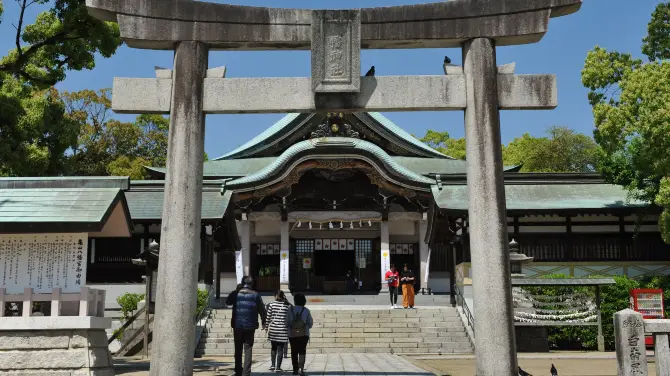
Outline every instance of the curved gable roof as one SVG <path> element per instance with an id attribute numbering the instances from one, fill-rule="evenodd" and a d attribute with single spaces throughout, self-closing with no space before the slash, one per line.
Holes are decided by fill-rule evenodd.
<path id="1" fill-rule="evenodd" d="M 304 125 L 316 116 L 316 113 L 305 114 L 291 112 L 251 140 L 232 151 L 213 160 L 217 161 L 268 156 L 263 154 L 269 147 L 275 146 L 299 131 L 304 131 Z M 370 112 L 372 113 L 357 113 L 353 114 L 362 124 L 384 140 L 408 152 L 409 156 L 445 159 L 454 159 L 439 152 L 424 144 L 380 113 Z M 287 144 L 284 149 L 292 146 Z"/>
<path id="2" fill-rule="evenodd" d="M 358 139 L 334 137 L 327 138 L 313 139 L 298 142 L 285 151 L 282 155 L 269 165 L 253 174 L 237 179 L 225 182 L 224 188 L 234 190 L 245 189 L 270 184 L 282 179 L 282 173 L 288 173 L 290 165 L 298 163 L 304 159 L 325 158 L 362 158 L 369 156 L 368 160 L 377 167 L 384 169 L 383 174 L 392 176 L 396 180 L 410 182 L 417 186 L 431 187 L 435 180 L 418 174 L 399 164 L 382 149 L 368 141 Z"/>

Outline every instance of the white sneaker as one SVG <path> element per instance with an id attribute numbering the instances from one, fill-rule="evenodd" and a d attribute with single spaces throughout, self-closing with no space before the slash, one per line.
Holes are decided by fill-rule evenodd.
<path id="1" fill-rule="evenodd" d="M 398 308 L 397 304 L 394 304 L 393 307 L 394 309 L 398 309 Z"/>

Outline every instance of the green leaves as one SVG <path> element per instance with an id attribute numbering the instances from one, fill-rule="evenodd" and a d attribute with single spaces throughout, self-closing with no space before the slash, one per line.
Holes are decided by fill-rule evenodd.
<path id="1" fill-rule="evenodd" d="M 643 43 L 642 51 L 651 61 L 656 60 L 665 60 L 670 59 L 670 3 L 663 3 L 658 5 L 648 26 L 648 36 L 644 38 Z"/>
<path id="2" fill-rule="evenodd" d="M 106 89 L 97 92 L 89 90 L 71 93 L 65 91 L 62 95 L 69 116 L 80 124 L 78 143 L 69 161 L 69 175 L 104 176 L 108 175 L 129 176 L 133 179 L 139 180 L 148 177 L 144 166 L 164 166 L 166 161 L 169 120 L 160 115 L 140 115 L 135 122 L 121 122 L 111 117 L 111 109 L 110 90 Z"/>
<path id="3" fill-rule="evenodd" d="M 526 133 L 522 137 L 514 139 L 508 146 L 503 147 L 503 158 L 505 165 L 511 166 L 523 164 L 522 171 L 527 172 L 588 172 L 593 171 L 597 163 L 598 155 L 598 147 L 592 138 L 582 134 L 578 134 L 569 128 L 555 126 L 549 129 L 549 137 L 534 137 Z M 458 159 L 465 160 L 466 156 L 466 142 L 464 138 L 452 139 L 447 132 L 438 132 L 430 130 L 420 140 L 442 153 Z"/>
<path id="4" fill-rule="evenodd" d="M 649 58 L 651 62 L 643 64 L 641 60 L 633 59 L 630 54 L 613 52 L 597 47 L 588 54 L 582 73 L 582 82 L 589 91 L 589 101 L 592 106 L 595 126 L 594 138 L 601 148 L 599 169 L 608 181 L 626 187 L 632 197 L 661 205 L 666 211 L 670 206 L 670 190 L 667 185 L 670 174 L 670 157 L 667 152 L 670 148 L 670 62 L 666 61 L 670 55 L 670 3 L 664 3 L 657 7 L 648 26 L 649 35 L 644 39 L 642 50 Z M 670 241 L 670 214 L 664 211 L 659 221 L 666 242 Z"/>
<path id="5" fill-rule="evenodd" d="M 76 143 L 78 131 L 77 124 L 65 115 L 64 106 L 55 89 L 37 90 L 30 89 L 21 81 L 0 73 L 0 137 L 3 141 L 0 145 L 0 176 L 36 176 L 57 175 L 61 174 L 64 168 L 64 155 L 67 150 Z"/>
<path id="6" fill-rule="evenodd" d="M 118 27 L 115 23 L 96 20 L 88 14 L 84 0 L 56 0 L 50 9 L 38 14 L 33 23 L 29 24 L 25 17 L 26 9 L 35 4 L 52 4 L 46 0 L 31 1 L 17 0 L 19 8 L 17 24 L 16 47 L 0 61 L 0 72 L 7 72 L 21 78 L 30 84 L 41 88 L 45 88 L 63 80 L 67 70 L 92 69 L 95 65 L 95 54 L 110 58 L 121 44 Z"/>
<path id="7" fill-rule="evenodd" d="M 526 134 L 512 141 L 503 151 L 503 158 L 506 165 L 523 165 L 521 171 L 526 172 L 593 172 L 597 163 L 597 145 L 593 139 L 585 135 L 576 133 L 570 128 L 555 126 L 548 130 L 549 137 L 536 138 Z"/>

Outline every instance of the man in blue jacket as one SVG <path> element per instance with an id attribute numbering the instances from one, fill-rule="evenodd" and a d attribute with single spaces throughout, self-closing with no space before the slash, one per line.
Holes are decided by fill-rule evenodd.
<path id="1" fill-rule="evenodd" d="M 249 276 L 245 276 L 242 281 L 242 288 L 236 291 L 233 296 L 228 297 L 233 301 L 232 308 L 232 314 L 231 325 L 234 332 L 235 356 L 235 376 L 246 376 L 251 375 L 252 353 L 255 332 L 259 327 L 258 317 L 260 314 L 263 330 L 266 326 L 266 313 L 265 306 L 261 297 L 257 292 L 252 289 L 253 279 Z M 242 368 L 242 352 L 244 349 L 244 364 Z"/>

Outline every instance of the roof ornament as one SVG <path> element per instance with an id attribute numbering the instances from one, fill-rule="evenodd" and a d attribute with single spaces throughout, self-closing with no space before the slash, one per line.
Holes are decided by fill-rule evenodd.
<path id="1" fill-rule="evenodd" d="M 328 113 L 325 122 L 316 126 L 316 130 L 311 133 L 311 138 L 335 137 L 339 137 L 360 138 L 359 132 L 355 131 L 350 123 L 345 123 L 343 113 Z"/>

